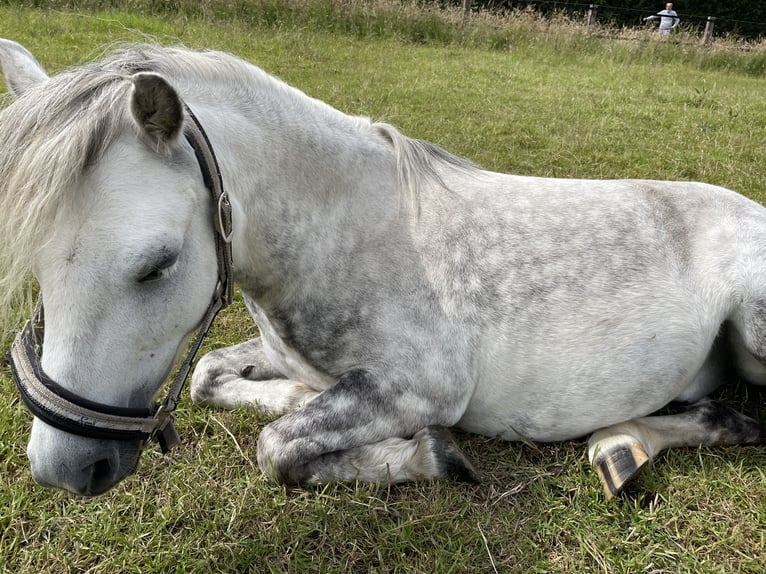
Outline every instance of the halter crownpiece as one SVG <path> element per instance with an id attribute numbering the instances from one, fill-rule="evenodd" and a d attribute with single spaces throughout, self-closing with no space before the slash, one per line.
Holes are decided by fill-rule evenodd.
<path id="1" fill-rule="evenodd" d="M 82 398 L 64 388 L 46 375 L 42 370 L 41 361 L 44 332 L 44 311 L 41 296 L 38 302 L 32 319 L 28 320 L 13 342 L 9 355 L 12 374 L 24 403 L 34 415 L 48 424 L 63 431 L 91 438 L 138 441 L 157 440 L 164 454 L 180 442 L 174 427 L 174 412 L 194 360 L 218 312 L 233 301 L 233 288 L 231 240 L 232 232 L 231 204 L 225 191 L 218 162 L 206 133 L 188 105 L 184 104 L 186 115 L 191 121 L 185 122 L 185 137 L 193 149 L 200 167 L 205 186 L 210 192 L 215 211 L 214 220 L 216 251 L 218 266 L 218 281 L 212 300 L 200 322 L 194 343 L 179 367 L 164 401 L 149 408 L 126 408 L 107 405 Z"/>

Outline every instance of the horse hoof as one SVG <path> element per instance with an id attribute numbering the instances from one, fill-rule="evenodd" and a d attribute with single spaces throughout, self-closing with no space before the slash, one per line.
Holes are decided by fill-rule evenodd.
<path id="1" fill-rule="evenodd" d="M 629 481 L 636 477 L 642 468 L 649 462 L 650 458 L 641 443 L 629 436 L 621 436 L 617 437 L 611 437 L 610 444 L 596 450 L 591 462 L 595 468 L 607 498 L 610 499 L 618 495 Z"/>
<path id="2" fill-rule="evenodd" d="M 436 470 L 435 475 L 455 482 L 470 483 L 480 483 L 480 476 L 471 463 L 462 452 L 451 433 L 445 427 L 435 426 L 429 426 L 420 431 L 413 437 L 429 451 Z"/>

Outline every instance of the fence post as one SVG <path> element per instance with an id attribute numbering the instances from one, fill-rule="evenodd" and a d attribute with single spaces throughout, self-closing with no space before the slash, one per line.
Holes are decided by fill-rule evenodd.
<path id="1" fill-rule="evenodd" d="M 467 21 L 470 15 L 472 3 L 472 0 L 463 0 L 463 5 L 462 24 L 464 25 Z"/>
<path id="2" fill-rule="evenodd" d="M 590 4 L 587 16 L 587 30 L 589 34 L 591 30 L 595 24 L 597 15 L 598 5 L 594 4 Z"/>
<path id="3" fill-rule="evenodd" d="M 702 39 L 703 44 L 707 44 L 712 40 L 714 28 L 714 23 L 716 19 L 715 17 L 709 16 L 706 23 L 705 29 L 703 35 L 703 41 Z"/>

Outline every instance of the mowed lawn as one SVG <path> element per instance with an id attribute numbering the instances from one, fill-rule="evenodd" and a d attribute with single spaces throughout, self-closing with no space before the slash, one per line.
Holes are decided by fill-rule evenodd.
<path id="1" fill-rule="evenodd" d="M 257 435 L 268 419 L 253 413 L 216 412 L 192 406 L 187 395 L 177 418 L 183 445 L 166 458 L 154 446 L 145 454 L 138 474 L 98 499 L 86 500 L 35 486 L 24 451 L 32 419 L 21 404 L 3 358 L 0 381 L 0 573 L 241 572 L 399 572 L 404 573 L 585 572 L 763 572 L 766 564 L 766 447 L 700 448 L 664 452 L 618 500 L 606 501 L 587 461 L 584 440 L 550 445 L 513 444 L 459 433 L 459 440 L 484 478 L 475 487 L 439 482 L 402 485 L 340 484 L 295 491 L 265 481 L 254 464 Z M 703 52 L 694 45 L 590 38 L 571 32 L 530 31 L 497 51 L 477 41 L 419 41 L 392 33 L 366 37 L 282 21 L 270 27 L 169 14 L 161 18 L 116 12 L 71 12 L 0 8 L 0 34 L 25 44 L 52 73 L 97 55 L 112 41 L 149 41 L 231 51 L 345 112 L 389 121 L 407 134 L 433 142 L 493 170 L 559 177 L 694 179 L 727 186 L 766 203 L 766 105 L 764 76 L 737 62 L 764 57 L 762 48 L 735 57 L 727 70 L 718 52 Z M 239 302 L 221 317 L 206 347 L 232 344 L 258 333 Z M 765 393 L 742 385 L 724 393 L 723 399 L 766 422 Z"/>

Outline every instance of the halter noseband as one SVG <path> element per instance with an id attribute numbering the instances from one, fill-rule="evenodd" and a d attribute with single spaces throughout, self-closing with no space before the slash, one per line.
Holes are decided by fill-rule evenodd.
<path id="1" fill-rule="evenodd" d="M 27 322 L 12 344 L 9 357 L 13 376 L 24 403 L 34 415 L 50 425 L 64 431 L 82 436 L 103 439 L 148 441 L 156 438 L 164 454 L 180 442 L 173 424 L 175 410 L 195 357 L 218 312 L 231 303 L 233 295 L 231 240 L 232 230 L 231 205 L 224 189 L 219 165 L 207 135 L 189 107 L 185 105 L 185 111 L 189 119 L 185 126 L 185 137 L 194 150 L 205 183 L 215 207 L 214 221 L 216 249 L 218 265 L 218 281 L 214 295 L 199 325 L 196 338 L 175 376 L 167 396 L 161 404 L 155 403 L 152 408 L 128 408 L 116 407 L 83 399 L 52 380 L 43 371 L 41 365 L 42 346 L 44 331 L 44 314 L 41 296 L 38 301 L 33 318 Z"/>

